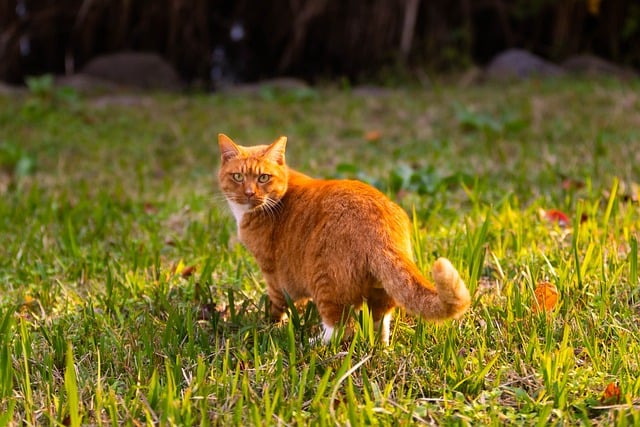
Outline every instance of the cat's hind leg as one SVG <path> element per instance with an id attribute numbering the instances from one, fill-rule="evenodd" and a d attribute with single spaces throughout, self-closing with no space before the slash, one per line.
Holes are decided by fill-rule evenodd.
<path id="1" fill-rule="evenodd" d="M 322 309 L 318 308 L 323 320 L 322 322 L 323 330 L 320 338 L 326 345 L 330 342 L 336 328 L 343 324 L 345 328 L 345 338 L 347 338 L 353 333 L 353 326 L 350 322 L 349 315 L 349 306 L 343 306 L 338 310 L 336 305 L 333 309 L 335 314 L 339 312 L 344 313 L 340 316 L 325 316 Z M 380 332 L 380 339 L 385 346 L 389 346 L 390 334 L 390 326 L 393 312 L 389 309 L 385 312 L 373 310 L 372 314 L 375 329 Z M 327 312 L 326 307 L 324 312 Z"/>
<path id="2" fill-rule="evenodd" d="M 374 326 L 380 333 L 380 339 L 385 346 L 389 346 L 390 332 L 390 326 L 392 315 L 392 311 L 396 304 L 394 300 L 385 290 L 380 287 L 373 287 L 369 293 L 367 299 L 367 303 L 372 313 L 372 317 L 374 321 Z"/>
<path id="3" fill-rule="evenodd" d="M 329 343 L 337 327 L 348 321 L 349 313 L 349 305 L 339 301 L 340 295 L 336 295 L 336 287 L 327 281 L 320 283 L 316 283 L 316 292 L 314 292 L 313 300 L 322 319 L 323 331 L 321 335 L 321 339 L 325 344 Z M 348 324 L 345 324 L 345 333 L 347 336 L 350 332 Z"/>
<path id="4" fill-rule="evenodd" d="M 387 312 L 382 318 L 375 321 L 374 325 L 375 329 L 380 331 L 380 338 L 382 342 L 385 346 L 389 346 L 390 334 L 390 327 L 392 316 L 391 312 Z"/>

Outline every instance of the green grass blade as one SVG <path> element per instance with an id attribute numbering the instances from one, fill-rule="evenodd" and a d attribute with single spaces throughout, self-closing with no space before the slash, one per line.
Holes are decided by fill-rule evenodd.
<path id="1" fill-rule="evenodd" d="M 77 427 L 81 425 L 79 394 L 72 345 L 69 341 L 67 347 L 66 364 L 64 376 L 65 389 L 67 396 L 67 406 L 69 413 L 71 427 Z"/>
<path id="2" fill-rule="evenodd" d="M 13 400 L 9 401 L 8 405 L 4 411 L 0 413 L 0 426 L 5 427 L 3 426 L 8 426 L 13 425 L 12 420 L 14 413 L 16 404 L 16 400 Z"/>
<path id="3" fill-rule="evenodd" d="M 603 218 L 603 225 L 605 229 L 604 237 L 606 237 L 609 226 L 611 215 L 614 209 L 615 203 L 617 199 L 617 194 L 619 185 L 619 181 L 617 177 L 615 177 L 611 188 L 605 211 Z"/>
<path id="4" fill-rule="evenodd" d="M 25 320 L 21 317 L 20 324 L 20 332 L 23 369 L 24 368 L 22 385 L 24 389 L 24 402 L 23 402 L 26 421 L 30 424 L 34 424 L 34 409 L 33 394 L 31 386 L 30 364 L 29 359 L 31 348 L 31 341 Z"/>
<path id="5" fill-rule="evenodd" d="M 13 377 L 14 375 L 12 361 L 14 329 L 15 322 L 14 319 L 14 310 L 7 310 L 2 318 L 0 325 L 0 403 L 6 398 L 12 397 L 13 391 Z"/>
<path id="6" fill-rule="evenodd" d="M 473 236 L 473 240 L 471 243 L 471 250 L 468 257 L 467 262 L 469 270 L 469 283 L 470 291 L 473 292 L 476 286 L 483 269 L 486 252 L 486 247 L 487 243 L 491 212 L 487 211 L 481 227 Z"/>
<path id="7" fill-rule="evenodd" d="M 638 244 L 636 236 L 632 236 L 630 240 L 629 266 L 629 281 L 632 286 L 638 285 Z"/>

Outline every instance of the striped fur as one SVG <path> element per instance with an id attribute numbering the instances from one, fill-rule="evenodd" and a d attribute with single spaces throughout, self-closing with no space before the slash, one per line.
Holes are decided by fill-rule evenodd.
<path id="1" fill-rule="evenodd" d="M 390 313 L 397 304 L 426 319 L 440 320 L 460 317 L 470 305 L 470 295 L 458 273 L 448 260 L 440 258 L 433 265 L 434 286 L 424 278 L 413 261 L 409 218 L 401 208 L 376 189 L 359 181 L 314 179 L 288 168 L 285 161 L 286 138 L 282 137 L 270 145 L 247 147 L 237 145 L 225 135 L 219 134 L 222 163 L 219 173 L 219 183 L 234 212 L 241 241 L 255 257 L 267 282 L 272 315 L 275 320 L 281 319 L 286 307 L 285 294 L 295 301 L 313 299 L 325 325 L 324 339 L 330 338 L 332 329 L 343 320 L 350 307 L 358 309 L 366 301 L 374 320 L 382 324 L 383 341 L 388 342 Z"/>

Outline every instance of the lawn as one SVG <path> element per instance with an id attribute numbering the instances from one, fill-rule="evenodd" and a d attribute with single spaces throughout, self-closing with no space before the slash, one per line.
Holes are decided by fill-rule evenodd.
<path id="1" fill-rule="evenodd" d="M 640 425 L 640 284 L 638 272 L 640 149 L 640 82 L 569 80 L 532 81 L 507 85 L 408 87 L 372 92 L 330 87 L 284 91 L 267 88 L 253 95 L 78 94 L 39 80 L 22 96 L 0 96 L 0 425 L 399 425 L 418 423 L 445 425 Z M 390 347 L 380 346 L 367 312 L 357 315 L 354 339 L 325 346 L 309 340 L 319 334 L 319 316 L 312 305 L 290 313 L 290 322 L 277 326 L 267 322 L 265 284 L 251 255 L 237 242 L 235 224 L 215 183 L 219 131 L 246 145 L 269 143 L 280 135 L 288 135 L 288 164 L 316 177 L 354 177 L 378 186 L 413 215 L 416 261 L 425 274 L 437 256 L 446 256 L 458 267 L 474 298 L 470 311 L 460 320 L 434 325 L 396 310 Z"/>

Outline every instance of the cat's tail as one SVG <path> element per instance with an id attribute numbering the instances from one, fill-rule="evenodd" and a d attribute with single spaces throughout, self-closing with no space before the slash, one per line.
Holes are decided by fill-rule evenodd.
<path id="1" fill-rule="evenodd" d="M 404 256 L 396 257 L 381 257 L 374 267 L 374 273 L 378 278 L 387 292 L 397 303 L 408 311 L 427 319 L 436 320 L 442 320 L 452 318 L 458 318 L 469 308 L 471 300 L 469 292 L 454 266 L 445 258 L 438 258 L 432 266 L 432 275 L 435 287 L 422 275 L 415 264 Z"/>

